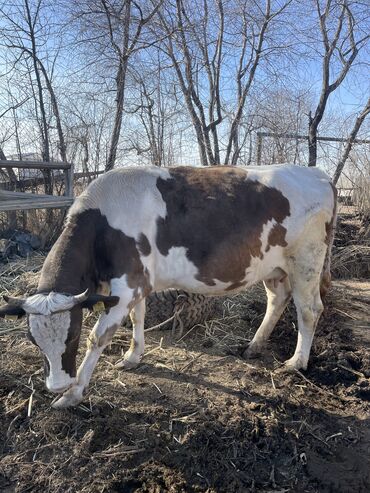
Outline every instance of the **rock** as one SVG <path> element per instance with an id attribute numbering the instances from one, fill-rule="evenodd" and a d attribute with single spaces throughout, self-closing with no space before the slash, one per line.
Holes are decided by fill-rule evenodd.
<path id="1" fill-rule="evenodd" d="M 3 258 L 7 258 L 17 253 L 17 244 L 14 242 L 10 240 L 6 239 L 0 239 L 0 256 Z"/>
<path id="2" fill-rule="evenodd" d="M 0 239 L 0 258 L 4 260 L 8 259 L 15 255 L 18 255 L 22 257 L 27 257 L 34 250 L 40 248 L 42 243 L 40 238 L 38 236 L 26 231 L 12 230 L 14 231 L 9 230 L 3 234 L 6 238 Z"/>

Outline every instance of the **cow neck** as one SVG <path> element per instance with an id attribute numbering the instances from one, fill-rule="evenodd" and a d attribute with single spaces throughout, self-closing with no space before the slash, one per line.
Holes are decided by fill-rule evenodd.
<path id="1" fill-rule="evenodd" d="M 94 251 L 98 225 L 95 220 L 96 211 L 88 210 L 70 217 L 62 233 L 49 253 L 43 266 L 37 291 L 40 293 L 47 293 L 52 291 L 61 293 L 76 294 L 83 292 L 88 288 L 91 293 L 95 292 L 97 287 L 99 278 L 96 266 L 95 249 Z"/>

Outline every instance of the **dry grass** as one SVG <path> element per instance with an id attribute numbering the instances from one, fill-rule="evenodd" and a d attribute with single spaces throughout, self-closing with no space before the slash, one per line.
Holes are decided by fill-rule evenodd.
<path id="1" fill-rule="evenodd" d="M 353 278 L 368 278 L 370 275 L 370 246 L 364 245 L 352 245 L 348 246 L 337 248 L 334 255 L 333 255 L 331 267 L 335 277 L 340 279 Z"/>
<path id="2" fill-rule="evenodd" d="M 370 166 L 368 166 L 366 171 L 362 174 L 361 174 L 356 178 L 354 183 L 355 189 L 353 200 L 357 208 L 360 215 L 368 220 L 369 220 L 370 216 Z"/>

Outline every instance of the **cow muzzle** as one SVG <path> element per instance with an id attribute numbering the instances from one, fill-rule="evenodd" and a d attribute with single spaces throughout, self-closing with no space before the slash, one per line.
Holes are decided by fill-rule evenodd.
<path id="1" fill-rule="evenodd" d="M 46 380 L 46 387 L 48 391 L 52 393 L 57 394 L 63 393 L 71 387 L 76 383 L 76 378 L 63 379 L 53 380 L 47 377 Z"/>

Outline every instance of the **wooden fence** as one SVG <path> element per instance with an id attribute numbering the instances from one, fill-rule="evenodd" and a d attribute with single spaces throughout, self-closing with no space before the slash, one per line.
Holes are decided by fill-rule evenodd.
<path id="1" fill-rule="evenodd" d="M 61 162 L 26 161 L 4 160 L 0 160 L 0 168 L 7 169 L 11 169 L 15 168 L 22 169 L 45 170 L 63 170 L 63 175 L 59 178 L 65 180 L 65 194 L 62 196 L 49 195 L 0 189 L 0 211 L 10 211 L 34 209 L 63 208 L 69 207 L 73 202 L 73 179 L 74 181 L 73 166 L 69 163 Z M 33 178 L 24 180 L 17 183 L 28 181 L 33 182 Z M 40 180 L 40 178 L 35 179 Z"/>

